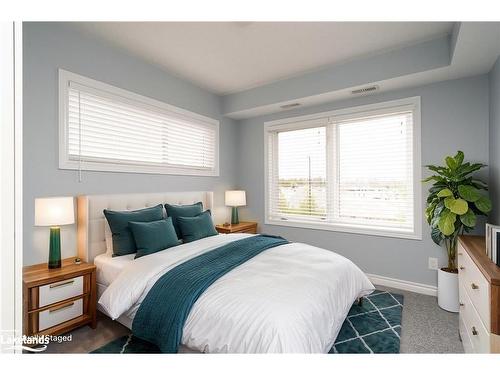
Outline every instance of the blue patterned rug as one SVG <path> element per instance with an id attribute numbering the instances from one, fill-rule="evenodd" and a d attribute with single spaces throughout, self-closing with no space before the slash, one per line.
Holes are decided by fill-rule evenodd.
<path id="1" fill-rule="evenodd" d="M 329 354 L 340 353 L 338 354 L 353 353 L 399 353 L 400 349 L 401 323 L 403 303 L 403 295 L 376 290 L 371 294 L 364 298 L 362 305 L 353 304 L 332 348 Z"/>
<path id="2" fill-rule="evenodd" d="M 364 353 L 399 353 L 400 347 L 401 322 L 403 303 L 403 295 L 377 290 L 363 299 L 362 305 L 353 304 L 334 344 L 329 354 Z M 160 353 L 159 349 L 154 345 L 130 335 L 119 338 L 95 350 L 90 353 L 109 354 L 148 353 Z"/>

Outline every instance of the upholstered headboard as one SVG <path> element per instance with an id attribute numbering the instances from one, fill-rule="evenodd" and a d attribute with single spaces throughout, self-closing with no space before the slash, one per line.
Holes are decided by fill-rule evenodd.
<path id="1" fill-rule="evenodd" d="M 103 212 L 104 209 L 116 210 L 131 210 L 154 206 L 158 204 L 170 203 L 171 204 L 190 204 L 202 201 L 204 209 L 213 209 L 213 192 L 169 192 L 167 193 L 122 194 L 116 195 L 96 195 L 80 196 L 77 198 L 78 218 L 78 227 L 77 231 L 78 245 L 78 255 L 82 260 L 92 263 L 96 256 L 106 252 L 105 229 L 105 218 Z"/>

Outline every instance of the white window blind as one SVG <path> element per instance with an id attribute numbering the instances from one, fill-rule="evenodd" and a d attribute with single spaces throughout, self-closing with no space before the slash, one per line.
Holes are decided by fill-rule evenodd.
<path id="1" fill-rule="evenodd" d="M 65 84 L 64 104 L 66 108 L 64 122 L 64 154 L 66 166 L 81 169 L 155 173 L 213 175 L 218 174 L 218 122 L 181 110 L 177 111 L 170 106 L 142 97 L 113 88 L 120 91 L 116 93 L 96 87 L 88 82 L 84 84 L 68 79 Z"/>
<path id="2" fill-rule="evenodd" d="M 369 118 L 340 122 L 335 125 L 338 139 L 337 144 L 338 172 L 335 187 L 339 192 L 335 195 L 334 211 L 335 217 L 341 222 L 375 226 L 393 227 L 403 230 L 411 231 L 413 227 L 413 199 L 412 112 L 403 112 L 396 114 L 390 114 Z"/>
<path id="3" fill-rule="evenodd" d="M 267 222 L 272 223 L 316 228 L 388 235 L 394 234 L 409 237 L 418 236 L 419 199 L 416 187 L 420 179 L 418 175 L 414 117 L 416 112 L 416 106 L 412 104 L 379 109 L 375 108 L 364 112 L 356 111 L 351 114 L 344 111 L 340 114 L 330 113 L 325 117 L 301 122 L 294 119 L 289 124 L 282 122 L 267 127 L 268 170 L 267 183 Z"/>

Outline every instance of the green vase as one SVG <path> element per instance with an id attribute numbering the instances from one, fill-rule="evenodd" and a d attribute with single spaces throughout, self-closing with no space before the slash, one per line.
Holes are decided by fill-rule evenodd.
<path id="1" fill-rule="evenodd" d="M 238 207 L 232 207 L 231 224 L 239 224 L 238 209 Z"/>
<path id="2" fill-rule="evenodd" d="M 49 269 L 60 268 L 61 266 L 61 257 L 60 234 L 60 227 L 51 227 L 50 230 L 49 254 L 48 267 Z"/>

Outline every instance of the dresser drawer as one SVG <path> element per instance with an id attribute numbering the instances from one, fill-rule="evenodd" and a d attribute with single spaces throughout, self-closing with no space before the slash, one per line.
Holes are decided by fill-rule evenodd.
<path id="1" fill-rule="evenodd" d="M 484 276 L 464 249 L 460 245 L 458 249 L 459 283 L 468 295 L 471 301 L 478 313 L 487 330 L 490 331 L 490 285 Z"/>
<path id="2" fill-rule="evenodd" d="M 464 343 L 464 350 L 466 350 L 467 341 L 464 339 L 466 334 L 467 334 L 474 353 L 490 353 L 490 335 L 483 323 L 481 318 L 476 310 L 467 293 L 461 284 L 459 291 L 461 307 L 460 308 L 460 320 L 464 322 L 461 323 L 460 330 L 461 336 Z"/>
<path id="3" fill-rule="evenodd" d="M 49 328 L 65 322 L 83 315 L 83 303 L 82 299 L 81 299 L 68 303 L 60 307 L 55 308 L 42 311 L 39 314 L 39 330 L 42 331 Z"/>
<path id="4" fill-rule="evenodd" d="M 474 353 L 474 348 L 473 350 L 472 344 L 468 331 L 467 327 L 464 320 L 463 315 L 460 315 L 459 322 L 459 328 L 460 336 L 463 346 L 465 354 L 466 353 Z"/>
<path id="5" fill-rule="evenodd" d="M 75 278 L 63 280 L 58 282 L 46 285 L 39 287 L 39 307 L 47 306 L 53 303 L 59 302 L 69 298 L 77 296 L 83 294 L 83 275 Z"/>

